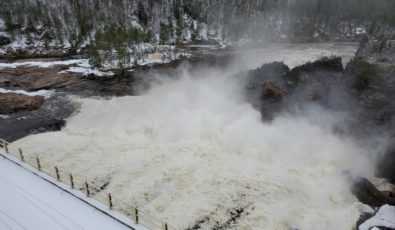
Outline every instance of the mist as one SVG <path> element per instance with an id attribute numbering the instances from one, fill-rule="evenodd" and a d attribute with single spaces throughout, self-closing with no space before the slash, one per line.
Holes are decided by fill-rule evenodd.
<path id="1" fill-rule="evenodd" d="M 352 229 L 361 212 L 370 208 L 358 202 L 351 193 L 349 183 L 343 175 L 344 170 L 368 177 L 373 177 L 374 171 L 369 146 L 362 145 L 346 134 L 336 132 L 336 127 L 344 124 L 348 113 L 327 110 L 317 105 L 303 107 L 302 111 L 290 113 L 284 112 L 275 117 L 271 122 L 262 122 L 260 112 L 247 102 L 244 94 L 242 74 L 235 77 L 235 73 L 254 68 L 267 60 L 283 61 L 292 67 L 320 56 L 325 47 L 310 47 L 303 57 L 291 48 L 278 52 L 262 50 L 243 54 L 225 69 L 206 66 L 191 70 L 187 65 L 182 66 L 171 76 L 158 75 L 148 91 L 140 96 L 115 97 L 110 99 L 73 98 L 74 102 L 80 105 L 79 111 L 67 121 L 67 126 L 60 131 L 39 134 L 26 137 L 13 143 L 12 147 L 24 147 L 27 157 L 39 156 L 42 160 L 43 169 L 51 170 L 55 164 L 62 170 L 72 172 L 75 177 L 101 184 L 110 183 L 104 190 L 144 211 L 168 221 L 173 225 L 183 229 L 193 226 L 200 221 L 200 227 L 205 229 L 228 225 L 232 212 L 240 212 L 240 218 L 228 226 L 240 229 L 298 229 Z M 352 53 L 343 52 L 344 57 L 351 57 Z M 332 47 L 328 52 L 338 54 Z"/>

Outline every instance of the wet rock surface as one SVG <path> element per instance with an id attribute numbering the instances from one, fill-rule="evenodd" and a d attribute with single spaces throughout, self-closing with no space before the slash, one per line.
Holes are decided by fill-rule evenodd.
<path id="1" fill-rule="evenodd" d="M 58 89 L 69 92 L 84 95 L 100 95 L 105 96 L 114 95 L 118 96 L 127 95 L 131 95 L 133 91 L 132 87 L 133 77 L 131 74 L 126 74 L 122 77 L 105 77 L 85 76 L 81 73 L 72 73 L 62 71 L 68 68 L 65 66 L 57 66 L 49 68 L 43 68 L 31 66 L 22 66 L 17 68 L 10 68 L 0 69 L 0 87 L 12 89 L 22 88 L 28 91 L 34 91 L 44 89 Z"/>
<path id="2" fill-rule="evenodd" d="M 30 96 L 22 94 L 16 93 L 0 93 L 0 114 L 6 114 L 27 110 L 34 110 L 40 107 L 44 102 L 44 97 L 40 96 Z"/>
<path id="3" fill-rule="evenodd" d="M 32 111 L 21 111 L 6 115 L 0 115 L 0 137 L 10 142 L 11 142 L 29 135 L 39 133 L 50 131 L 58 131 L 66 124 L 65 119 L 71 115 L 78 107 L 78 105 L 73 104 L 67 96 L 61 93 L 58 93 L 45 101 L 41 107 Z"/>
<path id="4" fill-rule="evenodd" d="M 359 201 L 370 206 L 374 208 L 380 207 L 386 204 L 395 205 L 395 196 L 394 191 L 381 191 L 376 188 L 370 181 L 365 178 L 359 177 L 354 177 L 352 185 L 351 190 L 356 197 L 357 197 Z"/>

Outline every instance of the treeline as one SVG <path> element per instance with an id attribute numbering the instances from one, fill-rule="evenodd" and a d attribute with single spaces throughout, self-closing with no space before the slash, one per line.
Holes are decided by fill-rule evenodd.
<path id="1" fill-rule="evenodd" d="M 199 23 L 206 23 L 212 31 L 216 31 L 219 37 L 236 39 L 249 33 L 254 34 L 261 29 L 265 34 L 278 30 L 291 35 L 303 32 L 314 32 L 313 30 L 321 29 L 330 33 L 335 32 L 340 23 L 368 25 L 370 32 L 375 32 L 383 24 L 395 27 L 395 1 L 391 0 L 247 0 L 125 0 L 1 0 L 0 5 L 0 17 L 4 20 L 7 30 L 11 32 L 17 31 L 28 34 L 46 31 L 43 38 L 60 40 L 67 39 L 73 43 L 77 43 L 90 38 L 95 31 L 112 24 L 125 29 L 136 28 L 146 32 L 150 31 L 157 42 L 173 42 L 186 39 L 185 31 L 189 31 L 194 39 L 199 33 Z M 190 21 L 184 19 L 185 15 L 197 23 L 192 25 Z"/>
<path id="2" fill-rule="evenodd" d="M 112 24 L 103 28 L 105 29 L 100 29 L 96 32 L 89 49 L 89 53 L 91 58 L 91 64 L 97 67 L 101 67 L 103 60 L 112 59 L 115 52 L 115 59 L 117 59 L 120 66 L 118 67 L 123 68 L 125 64 L 129 61 L 131 57 L 131 53 L 129 49 L 135 44 L 145 42 L 150 42 L 152 35 L 150 31 L 146 32 L 139 29 L 133 28 L 128 29 L 123 27 L 116 26 L 115 24 Z"/>
<path id="3" fill-rule="evenodd" d="M 294 0 L 288 2 L 289 6 L 289 10 L 290 20 L 294 20 L 295 24 L 306 23 L 307 22 L 302 20 L 307 17 L 308 21 L 304 26 L 314 26 L 312 28 L 323 27 L 331 32 L 335 31 L 339 25 L 339 23 L 352 23 L 355 25 L 365 25 L 368 30 L 367 32 L 372 34 L 376 32 L 380 29 L 380 25 L 386 27 L 395 27 L 395 1 L 391 0 Z"/>
<path id="4" fill-rule="evenodd" d="M 144 42 L 166 44 L 178 44 L 184 42 L 192 42 L 207 39 L 237 40 L 241 38 L 249 38 L 253 40 L 268 39 L 283 37 L 290 39 L 301 37 L 321 36 L 332 37 L 352 34 L 358 29 L 373 35 L 378 36 L 389 31 L 393 32 L 395 27 L 395 0 L 0 0 L 0 18 L 4 21 L 5 30 L 12 36 L 25 36 L 30 43 L 39 40 L 49 43 L 57 42 L 61 44 L 69 42 L 73 48 L 86 42 L 91 43 L 89 52 L 95 65 L 100 66 L 102 59 L 115 58 L 125 60 L 130 59 L 130 48 L 135 44 Z"/>

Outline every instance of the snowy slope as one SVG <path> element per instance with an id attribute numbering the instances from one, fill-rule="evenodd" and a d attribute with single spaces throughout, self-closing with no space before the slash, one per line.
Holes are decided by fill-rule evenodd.
<path id="1" fill-rule="evenodd" d="M 53 230 L 62 229 L 93 229 L 97 230 L 118 229 L 133 229 L 121 223 L 112 218 L 57 187 L 51 184 L 34 174 L 23 168 L 1 157 L 0 162 L 0 229 L 8 230 L 9 229 L 16 230 L 25 229 L 34 230 L 49 229 Z M 130 223 L 135 229 L 143 229 L 138 227 L 134 226 Z M 123 218 L 119 215 L 118 218 Z"/>

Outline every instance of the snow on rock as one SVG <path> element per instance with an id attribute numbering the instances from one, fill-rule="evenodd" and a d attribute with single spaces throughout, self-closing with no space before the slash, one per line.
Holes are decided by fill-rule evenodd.
<path id="1" fill-rule="evenodd" d="M 352 32 L 357 35 L 366 34 L 367 32 L 365 27 L 361 26 L 358 27 L 355 28 L 355 30 L 354 28 Z"/>
<path id="2" fill-rule="evenodd" d="M 16 50 L 18 49 L 22 49 L 26 48 L 27 45 L 26 44 L 27 40 L 25 36 L 19 37 L 21 36 L 17 36 L 13 42 L 9 45 L 12 49 Z"/>
<path id="3" fill-rule="evenodd" d="M 170 60 L 164 60 L 164 54 L 157 52 L 154 53 L 146 55 L 146 57 L 139 60 L 136 62 L 140 65 L 160 64 L 170 62 Z"/>
<path id="4" fill-rule="evenodd" d="M 5 63 L 0 63 L 0 68 L 16 68 L 22 66 L 33 66 L 41 68 L 49 68 L 58 65 L 73 65 L 75 64 L 81 66 L 85 66 L 89 65 L 89 60 L 87 59 L 73 59 L 71 60 L 57 61 L 45 62 L 35 61 L 25 62 Z"/>
<path id="5" fill-rule="evenodd" d="M 69 49 L 73 46 L 71 44 L 68 40 L 64 40 L 63 43 L 63 48 L 65 49 Z"/>
<path id="6" fill-rule="evenodd" d="M 5 28 L 5 23 L 2 18 L 1 20 L 0 18 L 0 30 L 4 30 Z"/>
<path id="7" fill-rule="evenodd" d="M 92 74 L 96 76 L 101 76 L 106 77 L 115 75 L 114 74 L 114 73 L 110 71 L 101 71 L 97 69 L 91 67 L 89 63 L 89 59 L 70 59 L 72 60 L 54 61 L 44 62 L 34 61 L 26 62 L 4 63 L 0 63 L 0 69 L 3 68 L 16 68 L 22 66 L 32 66 L 42 68 L 48 68 L 59 65 L 63 65 L 68 66 L 73 65 L 77 65 L 60 72 L 60 73 L 71 72 L 77 73 L 81 73 L 85 76 Z"/>
<path id="8" fill-rule="evenodd" d="M 198 36 L 199 39 L 204 40 L 208 40 L 208 28 L 207 24 L 203 23 L 202 23 L 198 26 L 200 27 L 198 31 L 199 31 Z"/>
<path id="9" fill-rule="evenodd" d="M 71 67 L 66 70 L 60 72 L 60 73 L 71 72 L 77 73 L 81 73 L 85 76 L 91 75 L 92 74 L 96 76 L 103 77 L 107 77 L 114 76 L 114 73 L 110 71 L 101 71 L 97 69 L 93 69 L 89 67 L 84 67 L 78 66 L 80 67 Z"/>
<path id="10" fill-rule="evenodd" d="M 359 230 L 367 230 L 374 229 L 378 229 L 380 228 L 372 228 L 375 227 L 382 227 L 391 228 L 395 229 L 395 206 L 385 205 L 383 205 L 374 216 L 369 219 L 359 226 Z"/>
<path id="11" fill-rule="evenodd" d="M 36 91 L 28 92 L 24 90 L 9 90 L 1 88 L 0 89 L 0 93 L 17 93 L 24 94 L 30 96 L 42 96 L 46 99 L 50 98 L 54 93 L 54 90 L 40 90 Z"/>

